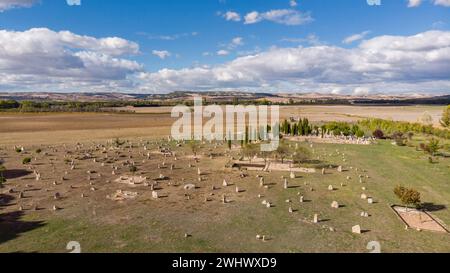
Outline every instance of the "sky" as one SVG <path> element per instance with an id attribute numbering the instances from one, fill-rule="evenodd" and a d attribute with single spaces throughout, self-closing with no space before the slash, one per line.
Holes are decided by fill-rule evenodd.
<path id="1" fill-rule="evenodd" d="M 312 92 L 362 95 L 379 93 L 390 94 L 450 94 L 450 0 L 209 0 L 126 0 L 0 0 L 0 92 L 95 92 L 166 93 L 174 91 L 234 91 L 290 93 L 308 93 Z"/>

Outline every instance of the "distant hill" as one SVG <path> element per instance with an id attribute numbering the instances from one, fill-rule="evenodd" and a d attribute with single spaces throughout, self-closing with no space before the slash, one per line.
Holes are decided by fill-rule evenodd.
<path id="1" fill-rule="evenodd" d="M 132 102 L 143 101 L 168 102 L 192 100 L 194 96 L 199 96 L 211 103 L 222 103 L 236 101 L 244 102 L 261 101 L 280 104 L 339 104 L 350 105 L 354 104 L 363 105 L 389 105 L 412 104 L 446 105 L 450 104 L 450 95 L 440 96 L 414 95 L 394 95 L 378 94 L 362 96 L 340 95 L 331 94 L 313 93 L 302 94 L 298 93 L 254 93 L 234 91 L 217 91 L 205 92 L 183 91 L 178 91 L 167 94 L 136 94 L 114 93 L 53 93 L 49 92 L 35 93 L 0 93 L 0 100 L 35 101 L 42 101 L 65 102 L 71 101 L 84 102 L 105 102 L 109 101 Z"/>

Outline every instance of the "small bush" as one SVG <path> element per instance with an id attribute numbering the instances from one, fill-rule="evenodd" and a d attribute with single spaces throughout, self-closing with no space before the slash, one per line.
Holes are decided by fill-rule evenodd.
<path id="1" fill-rule="evenodd" d="M 397 146 L 406 146 L 407 140 L 405 136 L 404 138 L 404 134 L 400 132 L 395 132 L 397 133 L 394 133 L 391 137 L 395 142 Z"/>
<path id="2" fill-rule="evenodd" d="M 384 139 L 384 132 L 382 130 L 378 129 L 373 132 L 373 137 L 375 137 L 377 139 Z"/>
<path id="3" fill-rule="evenodd" d="M 28 157 L 27 157 L 23 159 L 22 162 L 23 165 L 26 165 L 31 163 L 32 159 Z"/>
<path id="4" fill-rule="evenodd" d="M 38 154 L 39 154 L 43 151 L 40 149 L 38 149 L 35 151 L 37 155 Z"/>
<path id="5" fill-rule="evenodd" d="M 138 170 L 136 166 L 132 165 L 134 166 L 130 166 L 129 169 L 130 172 L 133 173 L 137 172 L 137 170 Z"/>
<path id="6" fill-rule="evenodd" d="M 22 149 L 17 147 L 16 149 L 15 147 L 15 151 L 18 153 L 21 153 L 22 151 Z"/>
<path id="7" fill-rule="evenodd" d="M 6 183 L 6 178 L 2 175 L 4 174 L 0 174 L 0 188 L 3 188 L 3 184 Z"/>
<path id="8" fill-rule="evenodd" d="M 421 193 L 416 190 L 412 188 L 410 189 L 406 188 L 402 186 L 398 186 L 394 189 L 394 193 L 399 199 L 403 204 L 407 206 L 412 205 L 416 207 L 419 207 L 421 203 Z"/>
<path id="9" fill-rule="evenodd" d="M 311 152 L 306 148 L 302 147 L 298 147 L 295 151 L 294 155 L 293 156 L 293 160 L 295 164 L 300 164 L 308 162 L 310 160 Z"/>

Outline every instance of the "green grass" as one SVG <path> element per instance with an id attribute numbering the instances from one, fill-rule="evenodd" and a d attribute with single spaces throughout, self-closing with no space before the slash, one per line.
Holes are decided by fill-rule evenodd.
<path id="1" fill-rule="evenodd" d="M 399 203 L 393 192 L 394 186 L 401 185 L 414 188 L 422 192 L 422 201 L 447 207 L 431 213 L 450 226 L 450 159 L 441 157 L 436 165 L 428 163 L 428 156 L 412 147 L 396 147 L 386 141 L 370 146 L 314 144 L 315 155 L 334 154 L 323 163 L 345 166 L 349 171 L 342 174 L 331 170 L 325 177 L 319 172 L 315 174 L 302 174 L 300 178 L 289 181 L 294 188 L 283 190 L 281 176 L 289 173 L 277 173 L 265 174 L 267 182 L 276 184 L 269 190 L 260 189 L 254 172 L 246 181 L 234 181 L 247 192 L 231 197 L 232 203 L 224 205 L 219 202 L 209 204 L 189 205 L 182 209 L 169 205 L 156 207 L 150 202 L 139 201 L 133 205 L 133 211 L 125 213 L 126 206 L 109 212 L 115 215 L 126 215 L 124 219 L 113 223 L 90 216 L 80 210 L 69 216 L 64 214 L 49 218 L 39 227 L 20 233 L 20 224 L 11 225 L 0 220 L 0 252 L 66 252 L 65 248 L 68 241 L 80 241 L 83 252 L 295 252 L 368 252 L 366 246 L 371 241 L 380 241 L 383 252 L 450 252 L 450 235 L 423 231 L 404 230 L 404 225 L 391 210 L 389 205 Z M 202 160 L 201 169 L 214 171 L 219 185 L 221 177 L 229 177 L 229 173 L 223 170 L 223 165 Z M 39 214 L 31 213 L 20 218 L 19 223 L 41 221 Z M 376 204 L 370 205 L 360 198 L 363 186 L 367 188 L 367 194 L 375 199 Z M 351 227 L 358 224 L 370 232 L 359 235 L 351 234 Z M 308 223 L 316 212 L 326 221 L 316 224 Z M 271 201 L 276 206 L 269 209 L 260 204 L 263 199 Z M 267 243 L 256 240 L 256 234 L 267 235 L 270 239 Z M 364 184 L 360 184 L 358 174 L 370 175 Z M 300 204 L 298 200 L 298 192 L 311 202 Z M 337 210 L 331 208 L 333 200 L 345 206 Z M 368 211 L 372 216 L 368 218 L 360 218 L 361 211 Z M 333 193 L 326 190 L 330 184 L 337 188 Z M 297 210 L 293 215 L 287 211 L 290 205 Z M 336 152 L 345 153 L 346 163 Z M 265 194 L 264 198 L 258 200 L 257 194 Z M 185 233 L 193 234 L 191 238 L 184 238 Z M 291 199 L 293 203 L 287 204 L 285 199 Z M 333 227 L 336 232 L 330 232 L 329 227 Z M 347 182 L 346 176 L 353 178 Z M 340 183 L 346 183 L 342 189 Z"/>

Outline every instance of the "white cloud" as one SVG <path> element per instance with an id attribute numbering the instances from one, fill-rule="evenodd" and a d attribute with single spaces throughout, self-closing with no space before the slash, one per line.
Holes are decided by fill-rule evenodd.
<path id="1" fill-rule="evenodd" d="M 241 17 L 240 14 L 237 13 L 232 11 L 228 11 L 222 16 L 228 21 L 233 21 L 237 22 L 241 21 Z"/>
<path id="2" fill-rule="evenodd" d="M 434 0 L 434 4 L 437 5 L 445 6 L 446 7 L 450 7 L 450 0 Z"/>
<path id="3" fill-rule="evenodd" d="M 243 45 L 244 44 L 243 39 L 242 37 L 236 37 L 232 39 L 232 45 L 239 46 Z"/>
<path id="4" fill-rule="evenodd" d="M 368 95 L 372 92 L 371 91 L 369 87 L 356 87 L 353 92 L 353 95 L 361 96 Z"/>
<path id="5" fill-rule="evenodd" d="M 364 32 L 356 34 L 350 36 L 345 38 L 342 42 L 345 44 L 350 44 L 356 41 L 358 41 L 363 39 L 371 32 L 369 31 L 364 31 Z"/>
<path id="6" fill-rule="evenodd" d="M 299 11 L 291 9 L 280 9 L 278 10 L 272 10 L 262 13 L 255 11 L 249 13 L 245 16 L 244 21 L 245 24 L 254 24 L 265 20 L 281 24 L 292 26 L 300 25 L 308 23 L 314 20 L 309 13 L 303 13 Z"/>
<path id="7" fill-rule="evenodd" d="M 224 56 L 229 55 L 229 51 L 225 50 L 219 50 L 218 52 L 217 50 L 217 55 L 220 56 Z"/>
<path id="8" fill-rule="evenodd" d="M 289 4 L 290 4 L 291 7 L 297 7 L 298 5 L 297 1 L 295 0 L 290 0 Z"/>
<path id="9" fill-rule="evenodd" d="M 163 50 L 154 50 L 153 49 L 152 54 L 158 57 L 163 60 L 171 56 L 171 53 L 169 51 Z"/>
<path id="10" fill-rule="evenodd" d="M 21 32 L 0 30 L 0 74 L 3 79 L 0 83 L 0 88 L 4 89 L 5 86 L 17 86 L 21 88 L 32 88 L 34 84 L 42 87 L 44 83 L 52 84 L 54 89 L 62 89 L 66 86 L 77 84 L 81 86 L 118 86 L 131 84 L 127 81 L 129 75 L 142 70 L 142 66 L 136 62 L 119 57 L 139 53 L 139 46 L 135 43 L 117 37 L 99 38 L 78 35 L 68 31 L 55 32 L 46 28 L 36 28 Z"/>
<path id="11" fill-rule="evenodd" d="M 156 35 L 150 34 L 143 32 L 139 32 L 136 34 L 143 36 L 144 36 L 151 40 L 157 40 L 170 41 L 174 41 L 183 38 L 194 37 L 199 35 L 199 33 L 197 32 L 191 32 L 179 33 L 167 35 Z"/>
<path id="12" fill-rule="evenodd" d="M 450 0 L 429 0 L 435 5 L 437 5 L 446 7 L 450 7 Z M 419 7 L 423 2 L 423 0 L 408 0 L 408 7 L 412 7 L 411 8 L 415 7 Z"/>
<path id="13" fill-rule="evenodd" d="M 417 7 L 421 5 L 422 1 L 423 0 L 408 0 L 408 7 Z"/>
<path id="14" fill-rule="evenodd" d="M 285 38 L 281 39 L 282 42 L 297 43 L 301 44 L 304 43 L 311 45 L 317 46 L 320 45 L 325 45 L 326 43 L 320 40 L 318 36 L 314 34 L 310 34 L 305 38 Z"/>
<path id="15" fill-rule="evenodd" d="M 154 89 L 160 91 L 170 91 L 184 89 L 204 90 L 211 89 L 233 89 L 263 91 L 326 91 L 339 90 L 341 92 L 363 94 L 369 92 L 389 92 L 393 91 L 424 92 L 448 92 L 450 85 L 450 32 L 440 31 L 430 31 L 411 36 L 379 36 L 363 42 L 357 47 L 349 49 L 333 46 L 321 46 L 286 48 L 274 48 L 256 55 L 240 57 L 230 62 L 209 68 L 201 68 L 174 70 L 166 69 L 153 73 L 141 73 L 139 77 L 143 82 L 143 90 Z"/>
<path id="16" fill-rule="evenodd" d="M 81 0 L 67 0 L 67 4 L 70 6 L 80 6 L 81 4 Z"/>
<path id="17" fill-rule="evenodd" d="M 30 7 L 34 5 L 34 4 L 38 2 L 38 0 L 1 0 L 0 3 L 0 12 L 4 12 L 3 11 L 15 8 Z"/>

